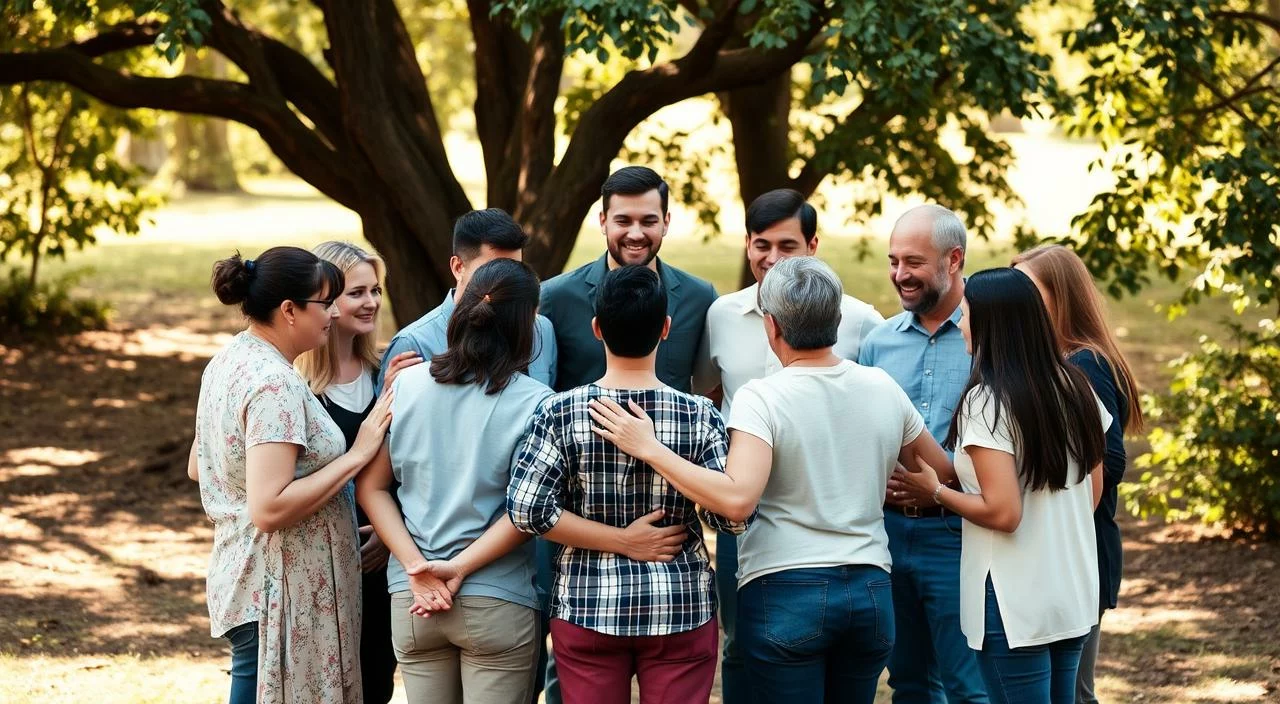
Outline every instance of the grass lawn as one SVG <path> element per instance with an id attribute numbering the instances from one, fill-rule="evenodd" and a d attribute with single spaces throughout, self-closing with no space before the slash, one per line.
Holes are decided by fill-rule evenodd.
<path id="1" fill-rule="evenodd" d="M 255 196 L 192 196 L 157 212 L 155 226 L 138 239 L 105 238 L 101 245 L 44 267 L 47 276 L 82 270 L 81 290 L 110 301 L 118 311 L 113 329 L 61 339 L 50 345 L 0 346 L 0 617 L 0 702 L 115 702 L 225 702 L 227 657 L 224 644 L 209 638 L 203 581 L 212 532 L 184 470 L 200 374 L 207 359 L 241 323 L 235 313 L 218 304 L 207 285 L 212 262 L 238 248 L 249 257 L 274 244 L 312 245 L 326 239 L 359 239 L 359 219 L 336 205 L 304 192 Z M 1211 530 L 1182 525 L 1165 526 L 1124 519 L 1127 567 L 1120 608 L 1105 617 L 1099 684 L 1105 702 L 1275 702 L 1280 686 L 1280 583 L 1280 545 L 1232 541 Z M 1158 390 L 1167 376 L 1163 363 L 1192 347 L 1200 334 L 1218 334 L 1218 321 L 1230 313 L 1224 301 L 1212 302 L 1171 323 L 1151 307 L 1177 299 L 1178 286 L 1161 282 L 1135 298 L 1111 302 L 1112 320 L 1143 384 Z M 871 242 L 871 258 L 858 260 L 852 238 L 826 237 L 819 254 L 840 272 L 848 291 L 892 315 L 898 306 L 885 270 L 883 237 Z M 712 281 L 720 292 L 733 290 L 742 253 L 736 238 L 672 237 L 663 245 L 663 259 Z M 1010 253 L 984 243 L 973 243 L 969 271 L 1006 263 Z M 587 232 L 574 253 L 570 267 L 588 261 L 601 252 L 600 236 Z M 384 340 L 394 328 L 385 315 Z"/>

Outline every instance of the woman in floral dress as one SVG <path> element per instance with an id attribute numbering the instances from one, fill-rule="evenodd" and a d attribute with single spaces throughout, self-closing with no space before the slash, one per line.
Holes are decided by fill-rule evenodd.
<path id="1" fill-rule="evenodd" d="M 275 247 L 251 261 L 237 255 L 216 263 L 211 285 L 223 304 L 239 304 L 250 324 L 210 361 L 202 377 L 190 474 L 198 478 L 203 506 L 215 529 L 207 588 L 212 636 L 228 638 L 232 651 L 231 704 L 250 702 L 330 703 L 362 701 L 359 659 L 360 608 L 360 561 L 351 496 L 343 488 L 380 448 L 389 423 L 392 394 L 385 394 L 365 421 L 349 451 L 341 431 L 292 365 L 298 354 L 324 344 L 337 311 L 333 301 L 344 289 L 343 275 L 335 266 L 298 247 Z"/>

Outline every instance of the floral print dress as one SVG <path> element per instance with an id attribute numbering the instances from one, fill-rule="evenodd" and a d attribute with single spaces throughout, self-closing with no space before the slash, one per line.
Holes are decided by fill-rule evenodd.
<path id="1" fill-rule="evenodd" d="M 214 525 L 214 542 L 206 588 L 212 635 L 218 637 L 242 623 L 259 623 L 258 702 L 266 704 L 360 702 L 359 642 L 361 615 L 359 556 L 352 501 L 348 492 L 340 492 L 312 515 L 290 527 L 267 534 L 256 529 L 249 516 L 246 489 L 246 450 L 256 444 L 289 443 L 300 446 L 294 478 L 307 477 L 343 454 L 346 448 L 342 433 L 290 363 L 268 342 L 245 330 L 211 360 L 202 377 L 196 420 L 196 446 L 202 504 Z"/>

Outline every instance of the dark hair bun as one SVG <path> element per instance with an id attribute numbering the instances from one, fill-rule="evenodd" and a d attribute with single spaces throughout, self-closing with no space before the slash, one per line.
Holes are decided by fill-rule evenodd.
<path id="1" fill-rule="evenodd" d="M 231 257 L 217 261 L 214 265 L 211 283 L 213 291 L 222 303 L 228 305 L 240 304 L 248 299 L 253 275 L 240 253 L 236 252 Z"/>

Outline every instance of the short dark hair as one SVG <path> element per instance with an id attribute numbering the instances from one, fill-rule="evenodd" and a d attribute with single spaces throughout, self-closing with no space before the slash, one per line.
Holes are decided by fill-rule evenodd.
<path id="1" fill-rule="evenodd" d="M 455 223 L 453 235 L 453 253 L 463 259 L 470 260 L 478 255 L 483 244 L 499 250 L 512 251 L 523 249 L 528 240 L 528 236 L 509 214 L 498 208 L 468 211 L 459 217 Z"/>
<path id="2" fill-rule="evenodd" d="M 214 264 L 210 285 L 220 301 L 227 305 L 239 304 L 243 313 L 248 317 L 259 322 L 270 324 L 275 311 L 284 301 L 289 300 L 305 305 L 304 301 L 338 297 L 345 287 L 345 278 L 342 271 L 335 265 L 302 248 L 290 246 L 279 246 L 268 249 L 256 259 L 244 259 L 239 252 Z"/>
<path id="3" fill-rule="evenodd" d="M 817 210 L 806 201 L 803 195 L 797 191 L 783 188 L 767 192 L 754 199 L 746 211 L 745 224 L 748 235 L 759 234 L 780 222 L 793 218 L 799 219 L 802 234 L 806 243 L 811 242 L 816 235 L 817 221 Z"/>
<path id="4" fill-rule="evenodd" d="M 540 289 L 538 276 L 528 264 L 505 258 L 498 258 L 483 265 L 476 270 L 450 318 L 447 330 L 447 351 L 433 357 L 430 364 L 430 373 L 437 382 L 444 384 L 486 384 L 486 394 L 495 394 L 506 388 L 515 374 L 526 370 L 534 354 L 535 321 Z"/>
<path id="5" fill-rule="evenodd" d="M 602 203 L 604 210 L 608 211 L 611 197 L 616 194 L 621 195 L 641 195 L 654 190 L 658 191 L 661 202 L 661 208 L 664 215 L 668 212 L 669 188 L 666 182 L 654 171 L 648 167 L 638 166 L 628 166 L 617 170 L 607 178 L 601 188 Z"/>
<path id="6" fill-rule="evenodd" d="M 596 318 L 604 341 L 610 352 L 620 357 L 641 358 L 650 354 L 659 343 L 667 315 L 667 293 L 658 276 L 653 270 L 641 265 L 630 265 L 620 267 L 607 273 L 598 288 L 595 302 Z"/>

